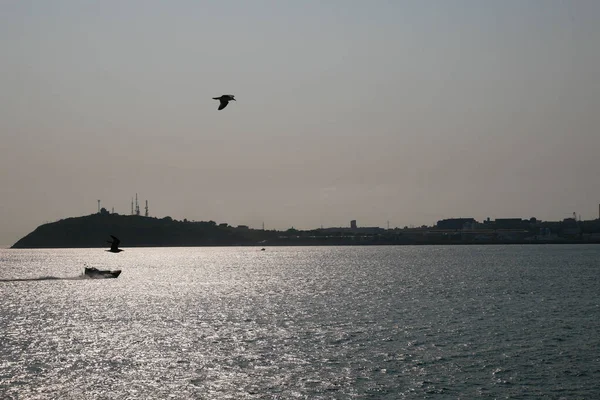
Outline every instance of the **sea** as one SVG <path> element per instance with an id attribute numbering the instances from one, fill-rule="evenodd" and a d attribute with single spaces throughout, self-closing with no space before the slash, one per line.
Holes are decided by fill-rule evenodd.
<path id="1" fill-rule="evenodd" d="M 0 249 L 0 399 L 486 399 L 600 399 L 600 245 L 473 245 L 463 246 L 271 247 L 126 248 L 123 253 L 113 254 L 100 249 Z M 118 279 L 91 279 L 80 276 L 85 266 L 123 270 Z"/>

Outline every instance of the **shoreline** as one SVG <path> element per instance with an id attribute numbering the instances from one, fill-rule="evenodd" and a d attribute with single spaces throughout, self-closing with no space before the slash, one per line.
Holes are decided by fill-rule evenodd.
<path id="1" fill-rule="evenodd" d="M 187 247 L 192 248 L 196 247 L 200 248 L 215 247 L 247 247 L 252 248 L 285 247 L 353 247 L 366 246 L 370 247 L 377 246 L 475 246 L 488 246 L 509 245 L 513 246 L 520 245 L 600 245 L 600 242 L 596 241 L 515 241 L 499 242 L 450 242 L 406 243 L 330 243 L 326 244 L 320 243 L 290 243 L 236 244 L 204 244 L 192 245 L 188 244 L 176 245 L 135 245 L 125 246 L 124 249 L 129 248 L 172 248 Z M 105 248 L 102 246 L 45 246 L 41 247 L 0 247 L 0 249 L 20 250 L 67 249 L 100 249 Z"/>

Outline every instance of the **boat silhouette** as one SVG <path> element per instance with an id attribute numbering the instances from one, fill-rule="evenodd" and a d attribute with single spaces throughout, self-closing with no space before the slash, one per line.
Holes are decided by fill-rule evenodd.
<path id="1" fill-rule="evenodd" d="M 100 270 L 94 267 L 85 267 L 84 275 L 88 277 L 98 279 L 98 278 L 102 279 L 109 278 L 116 278 L 121 274 L 121 270 Z"/>

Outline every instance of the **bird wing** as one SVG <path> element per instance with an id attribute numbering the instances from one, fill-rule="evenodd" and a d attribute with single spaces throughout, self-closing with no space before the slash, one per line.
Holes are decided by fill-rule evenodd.
<path id="1" fill-rule="evenodd" d="M 120 244 L 120 240 L 116 237 L 112 235 L 110 235 L 113 239 L 112 246 L 111 244 L 111 249 L 117 249 L 119 244 Z"/>
<path id="2" fill-rule="evenodd" d="M 218 110 L 222 110 L 223 109 L 228 105 L 228 101 L 226 100 L 221 100 L 219 105 Z"/>

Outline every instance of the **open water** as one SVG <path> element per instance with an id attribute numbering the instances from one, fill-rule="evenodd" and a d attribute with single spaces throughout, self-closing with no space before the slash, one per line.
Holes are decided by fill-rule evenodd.
<path id="1" fill-rule="evenodd" d="M 99 249 L 0 250 L 0 399 L 464 399 L 477 398 L 544 399 L 600 399 L 600 245 L 509 246 L 337 247 L 221 248 L 126 248 L 124 253 L 112 254 Z M 106 269 L 123 269 L 119 279 L 81 279 L 84 264 Z"/>

